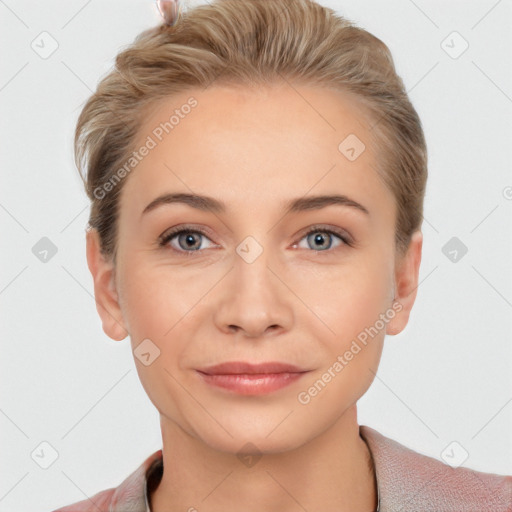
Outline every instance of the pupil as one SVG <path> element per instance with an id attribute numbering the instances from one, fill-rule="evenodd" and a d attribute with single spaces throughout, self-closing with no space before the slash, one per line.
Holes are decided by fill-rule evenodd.
<path id="1" fill-rule="evenodd" d="M 316 243 L 320 245 L 324 244 L 325 243 L 325 239 L 323 235 L 317 233 L 314 238 Z M 186 237 L 186 243 L 189 247 L 194 245 L 194 235 L 192 234 L 187 234 Z"/>
<path id="2" fill-rule="evenodd" d="M 320 234 L 316 234 L 314 238 L 315 242 L 316 243 L 320 245 L 325 244 L 325 239 L 324 235 Z"/>
<path id="3" fill-rule="evenodd" d="M 185 236 L 185 242 L 188 248 L 189 248 L 195 245 L 194 235 L 190 233 L 183 236 Z"/>

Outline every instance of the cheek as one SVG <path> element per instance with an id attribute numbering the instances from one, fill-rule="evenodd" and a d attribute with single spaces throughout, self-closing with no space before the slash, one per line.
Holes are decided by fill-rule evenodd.
<path id="1" fill-rule="evenodd" d="M 165 387 L 164 382 L 173 387 L 173 380 L 169 373 L 176 376 L 186 367 L 189 361 L 193 360 L 195 346 L 189 341 L 197 338 L 197 332 L 207 321 L 207 314 L 202 301 L 219 278 L 216 274 L 205 269 L 185 269 L 162 264 L 148 263 L 134 257 L 124 269 L 123 280 L 123 316 L 127 320 L 133 351 L 144 340 L 149 339 L 156 347 L 155 351 L 159 354 L 155 362 L 147 369 L 136 360 L 141 381 L 150 379 L 154 389 Z"/>
<path id="2" fill-rule="evenodd" d="M 304 303 L 315 315 L 310 315 L 318 324 L 323 334 L 322 338 L 332 340 L 333 346 L 343 344 L 359 334 L 361 330 L 374 324 L 390 305 L 389 299 L 392 288 L 392 272 L 388 259 L 377 254 L 358 254 L 345 263 L 335 266 L 327 266 L 318 269 L 314 273 L 301 272 L 293 288 Z"/>
<path id="3" fill-rule="evenodd" d="M 139 379 L 149 398 L 160 413 L 176 419 L 181 417 L 183 408 L 189 407 L 179 384 L 181 367 L 180 363 L 188 349 L 188 336 L 192 335 L 190 322 L 194 317 L 194 305 L 199 298 L 194 299 L 198 292 L 197 287 L 187 286 L 179 271 L 171 272 L 163 267 L 145 265 L 143 261 L 131 260 L 123 269 L 122 294 L 123 314 L 129 326 L 131 345 Z M 150 353 L 149 360 L 144 361 L 143 353 Z"/>
<path id="4" fill-rule="evenodd" d="M 322 326 L 322 335 L 317 335 L 318 342 L 322 344 L 324 352 L 322 366 L 306 381 L 298 400 L 302 404 L 309 404 L 319 418 L 326 410 L 326 422 L 331 421 L 359 399 L 369 388 L 377 371 L 382 352 L 386 323 L 382 319 L 389 307 L 389 291 L 391 284 L 389 273 L 385 266 L 377 262 L 373 265 L 352 266 L 349 272 L 331 275 L 331 279 L 325 281 L 324 294 L 315 293 L 309 297 L 316 305 L 315 312 L 322 322 L 318 322 L 315 317 L 315 323 Z"/>
<path id="5" fill-rule="evenodd" d="M 134 259 L 125 266 L 122 278 L 122 299 L 123 314 L 130 327 L 130 335 L 134 337 L 153 337 L 162 339 L 172 336 L 173 330 L 179 329 L 179 323 L 186 315 L 191 313 L 193 307 L 208 290 L 208 284 L 203 276 L 195 276 L 190 272 L 180 270 L 177 266 L 172 268 L 157 264 L 150 265 L 142 260 L 138 261 Z"/>

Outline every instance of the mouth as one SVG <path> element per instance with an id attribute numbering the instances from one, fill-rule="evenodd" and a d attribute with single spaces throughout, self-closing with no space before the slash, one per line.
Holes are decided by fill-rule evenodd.
<path id="1" fill-rule="evenodd" d="M 215 387 L 224 389 L 242 395 L 257 395 L 266 394 L 283 388 L 298 380 L 311 370 L 306 370 L 293 365 L 277 362 L 270 362 L 254 364 L 236 361 L 238 362 L 228 362 L 196 370 L 202 378 L 204 382 Z"/>

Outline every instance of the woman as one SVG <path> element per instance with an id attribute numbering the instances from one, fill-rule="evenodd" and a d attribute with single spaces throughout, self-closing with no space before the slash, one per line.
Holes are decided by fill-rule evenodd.
<path id="1" fill-rule="evenodd" d="M 132 46 L 118 54 L 115 69 L 103 80 L 80 114 L 75 138 L 76 158 L 92 205 L 87 238 L 87 259 L 94 281 L 97 308 L 107 335 L 115 340 L 130 338 L 141 383 L 160 414 L 163 448 L 147 458 L 123 483 L 59 511 L 288 511 L 297 510 L 358 511 L 512 511 L 512 478 L 448 465 L 415 452 L 357 422 L 357 401 L 370 387 L 379 364 L 385 335 L 399 334 L 405 327 L 415 300 L 422 247 L 421 223 L 427 174 L 426 144 L 419 117 L 409 100 L 387 47 L 377 38 L 311 0 L 217 0 L 181 14 L 175 4 L 160 2 L 166 23 L 142 33 Z"/>

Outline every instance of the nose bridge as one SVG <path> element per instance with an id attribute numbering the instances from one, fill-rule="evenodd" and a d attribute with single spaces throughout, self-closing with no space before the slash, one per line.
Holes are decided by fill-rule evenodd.
<path id="1" fill-rule="evenodd" d="M 268 249 L 253 236 L 248 236 L 236 246 L 233 262 L 233 266 L 227 286 L 216 308 L 216 321 L 219 328 L 243 330 L 249 336 L 261 336 L 270 326 L 274 329 L 278 327 L 288 329 L 293 316 L 288 289 L 275 274 L 278 258 L 274 258 L 272 251 Z"/>
<path id="2" fill-rule="evenodd" d="M 259 242 L 252 236 L 247 236 L 236 248 L 236 255 L 234 259 L 234 275 L 235 285 L 238 289 L 242 289 L 249 287 L 253 290 L 254 294 L 264 292 L 270 292 L 275 283 L 271 283 L 269 278 L 271 273 L 269 267 L 271 264 L 272 256 L 267 243 L 265 246 Z"/>

